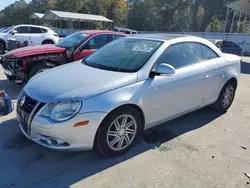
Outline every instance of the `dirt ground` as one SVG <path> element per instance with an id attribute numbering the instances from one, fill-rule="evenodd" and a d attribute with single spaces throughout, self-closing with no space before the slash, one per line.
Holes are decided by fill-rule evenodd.
<path id="1" fill-rule="evenodd" d="M 126 155 L 113 159 L 108 159 L 99 154 L 97 151 L 83 152 L 59 152 L 46 149 L 36 144 L 29 140 L 21 133 L 17 124 L 15 112 L 5 117 L 0 117 L 0 187 L 39 187 L 43 188 L 56 187 L 88 187 L 93 188 L 97 187 L 106 188 L 133 188 L 148 187 L 161 188 L 165 187 L 170 188 L 213 188 L 217 187 L 224 188 L 250 188 L 250 179 L 244 175 L 245 172 L 250 174 L 250 58 L 245 58 L 242 64 L 242 69 L 241 82 L 238 89 L 235 101 L 228 113 L 223 115 L 213 111 L 208 107 L 162 125 L 158 128 L 146 133 L 138 142 L 134 148 Z M 6 80 L 2 70 L 0 70 L 0 89 L 5 89 L 12 98 L 14 103 L 21 87 Z M 241 145 L 245 145 L 248 149 L 243 149 Z"/>

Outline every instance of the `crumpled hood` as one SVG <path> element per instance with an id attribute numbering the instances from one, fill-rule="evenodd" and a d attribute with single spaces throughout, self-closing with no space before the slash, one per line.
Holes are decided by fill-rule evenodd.
<path id="1" fill-rule="evenodd" d="M 65 51 L 65 48 L 61 48 L 54 45 L 53 45 L 47 44 L 49 45 L 43 45 L 31 46 L 19 48 L 11 51 L 5 54 L 4 56 L 8 58 L 19 58 L 34 55 L 44 54 L 53 53 L 61 53 Z"/>
<path id="2" fill-rule="evenodd" d="M 106 92 L 112 90 L 132 84 L 136 82 L 137 78 L 137 73 L 127 73 L 108 71 L 95 68 L 84 65 L 80 61 L 61 66 L 39 74 L 34 78 L 25 86 L 24 91 L 31 97 L 38 101 L 46 103 L 53 102 L 64 101 L 76 99 L 83 100 Z"/>

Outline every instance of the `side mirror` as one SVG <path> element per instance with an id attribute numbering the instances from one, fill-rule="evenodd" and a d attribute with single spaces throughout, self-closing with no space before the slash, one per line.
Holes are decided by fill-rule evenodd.
<path id="1" fill-rule="evenodd" d="M 158 66 L 154 72 L 156 75 L 165 76 L 170 76 L 175 74 L 175 72 L 176 72 L 174 67 L 168 64 L 163 63 L 159 65 Z"/>
<path id="2" fill-rule="evenodd" d="M 17 30 L 12 30 L 11 33 L 13 35 L 15 35 L 17 32 Z"/>

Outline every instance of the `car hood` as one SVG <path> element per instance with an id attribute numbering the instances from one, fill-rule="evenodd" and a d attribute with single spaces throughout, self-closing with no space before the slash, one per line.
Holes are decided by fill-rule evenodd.
<path id="1" fill-rule="evenodd" d="M 135 83 L 137 79 L 137 73 L 127 73 L 108 71 L 95 68 L 84 65 L 80 61 L 61 66 L 39 74 L 32 79 L 27 84 L 24 89 L 25 93 L 36 100 L 46 103 L 53 102 L 63 101 L 76 99 L 83 100 L 106 92 Z"/>
<path id="2" fill-rule="evenodd" d="M 57 47 L 58 46 L 47 44 L 49 45 L 44 45 L 30 46 L 16 49 L 9 52 L 5 54 L 5 57 L 10 58 L 19 58 L 34 55 L 44 54 L 51 53 L 60 53 L 65 51 L 65 48 Z"/>

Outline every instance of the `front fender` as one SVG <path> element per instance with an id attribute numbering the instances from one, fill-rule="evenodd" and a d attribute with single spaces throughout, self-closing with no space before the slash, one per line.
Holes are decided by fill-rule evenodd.
<path id="1" fill-rule="evenodd" d="M 145 125 L 147 125 L 149 121 L 150 107 L 150 87 L 148 79 L 140 82 L 131 85 L 116 89 L 88 99 L 84 100 L 82 110 L 81 108 L 80 113 L 99 112 L 109 113 L 115 109 L 121 106 L 130 104 L 135 105 L 142 109 L 145 119 Z"/>

